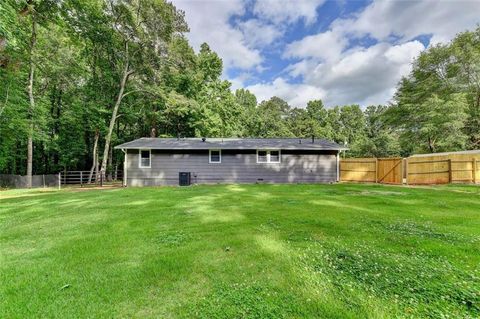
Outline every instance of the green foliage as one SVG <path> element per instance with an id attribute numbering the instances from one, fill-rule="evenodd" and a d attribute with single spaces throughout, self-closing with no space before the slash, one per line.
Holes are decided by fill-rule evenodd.
<path id="1" fill-rule="evenodd" d="M 368 106 L 364 113 L 366 120 L 366 135 L 359 139 L 356 145 L 356 151 L 359 156 L 372 157 L 388 157 L 400 155 L 400 145 L 398 141 L 398 135 L 388 123 L 388 120 L 386 114 L 388 107 L 380 105 L 378 106 Z"/>
<path id="2" fill-rule="evenodd" d="M 432 152 L 479 148 L 480 142 L 480 27 L 473 31 L 460 34 L 448 44 L 440 44 L 432 47 L 422 53 L 415 63 L 412 72 L 408 78 L 402 79 L 395 97 L 396 103 L 388 112 L 391 125 L 399 129 L 403 153 L 420 152 Z"/>
<path id="3" fill-rule="evenodd" d="M 290 107 L 287 102 L 277 97 L 272 97 L 270 100 L 261 102 L 256 109 L 256 120 L 253 129 L 253 135 L 257 137 L 262 137 L 266 138 L 271 137 L 293 137 L 292 133 L 289 129 L 286 120 L 290 111 Z"/>
<path id="4" fill-rule="evenodd" d="M 480 148 L 480 29 L 459 34 L 451 43 L 432 46 L 418 57 L 409 76 L 400 81 L 393 105 L 387 106 L 370 106 L 363 110 L 357 105 L 325 106 L 321 100 L 315 100 L 300 108 L 293 108 L 276 96 L 259 104 L 254 94 L 244 89 L 231 92 L 231 83 L 222 79 L 223 61 L 205 42 L 196 53 L 184 35 L 188 30 L 184 13 L 166 0 L 134 0 L 108 1 L 102 0 L 66 1 L 46 0 L 29 2 L 6 0 L 0 6 L 0 81 L 5 85 L 0 86 L 0 172 L 24 174 L 26 169 L 26 145 L 29 123 L 33 122 L 34 173 L 54 173 L 64 169 L 89 169 L 93 161 L 93 147 L 96 131 L 100 134 L 99 152 L 103 149 L 123 76 L 128 74 L 111 138 L 112 145 L 143 136 L 282 137 L 323 138 L 347 145 L 350 149 L 346 156 L 404 156 L 416 152 L 430 152 Z M 30 60 L 35 68 L 33 89 L 36 106 L 30 110 L 27 89 Z M 123 157 L 120 152 L 113 152 L 109 166 L 121 165 Z M 36 45 L 30 55 L 32 22 L 36 22 Z"/>

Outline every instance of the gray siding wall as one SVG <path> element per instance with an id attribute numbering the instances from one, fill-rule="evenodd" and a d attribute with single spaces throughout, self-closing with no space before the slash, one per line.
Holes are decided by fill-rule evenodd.
<path id="1" fill-rule="evenodd" d="M 179 172 L 191 172 L 192 183 L 204 184 L 211 183 L 253 183 L 257 182 L 280 183 L 324 183 L 336 181 L 336 151 L 331 152 L 313 151 L 281 151 L 281 163 L 256 163 L 256 150 L 246 151 L 222 151 L 221 163 L 209 163 L 209 151 L 166 151 L 152 150 L 151 157 L 151 168 L 139 168 L 139 155 L 138 150 L 128 150 L 127 161 L 127 186 L 136 186 L 178 185 L 179 179 Z"/>

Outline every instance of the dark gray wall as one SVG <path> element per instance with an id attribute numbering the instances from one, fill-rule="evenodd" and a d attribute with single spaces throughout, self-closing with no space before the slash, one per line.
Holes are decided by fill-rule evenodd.
<path id="1" fill-rule="evenodd" d="M 166 151 L 152 150 L 151 168 L 139 168 L 139 159 L 138 150 L 129 150 L 127 162 L 127 186 L 178 185 L 179 177 L 179 172 L 192 172 L 192 183 L 253 183 L 258 182 L 281 183 L 324 183 L 336 181 L 336 151 L 289 151 L 283 150 L 281 154 L 282 159 L 280 164 L 256 163 L 256 150 L 237 151 L 223 150 L 221 163 L 209 163 L 209 156 L 208 151 Z"/>

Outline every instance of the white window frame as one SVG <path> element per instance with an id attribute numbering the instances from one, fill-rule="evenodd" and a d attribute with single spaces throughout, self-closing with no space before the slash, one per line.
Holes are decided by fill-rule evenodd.
<path id="1" fill-rule="evenodd" d="M 281 163 L 281 150 L 279 149 L 257 149 L 257 164 L 277 164 Z M 266 152 L 267 160 L 268 161 L 264 162 L 259 161 L 259 153 L 260 151 L 264 151 Z M 278 161 L 271 161 L 270 152 L 273 151 L 278 151 Z"/>
<path id="2" fill-rule="evenodd" d="M 222 161 L 222 150 L 220 149 L 210 149 L 209 152 L 209 163 L 212 164 L 220 164 Z M 211 152 L 213 151 L 218 151 L 219 153 L 219 160 L 218 162 L 214 161 L 211 160 Z"/>
<path id="3" fill-rule="evenodd" d="M 152 155 L 151 150 L 152 149 L 139 149 L 139 168 L 151 168 Z M 149 165 L 147 166 L 142 166 L 142 157 L 141 155 L 142 151 L 148 151 L 149 153 Z"/>

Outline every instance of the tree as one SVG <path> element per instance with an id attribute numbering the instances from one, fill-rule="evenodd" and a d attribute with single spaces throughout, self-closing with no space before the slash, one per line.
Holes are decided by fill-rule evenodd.
<path id="1" fill-rule="evenodd" d="M 472 148 L 478 148 L 480 145 L 480 26 L 475 31 L 462 33 L 457 36 L 452 43 L 452 54 L 454 58 L 454 67 L 457 69 L 455 81 L 459 92 L 464 92 L 468 103 L 467 113 L 468 115 L 464 130 L 468 137 L 467 147 Z"/>
<path id="2" fill-rule="evenodd" d="M 155 69 L 161 62 L 161 57 L 166 54 L 166 50 L 173 35 L 188 31 L 183 12 L 177 10 L 172 4 L 161 1 L 153 0 L 144 1 L 138 0 L 125 0 L 115 3 L 111 2 L 108 14 L 111 18 L 111 25 L 116 32 L 122 46 L 118 48 L 122 58 L 120 64 L 122 68 L 118 94 L 113 108 L 104 148 L 100 173 L 105 174 L 108 160 L 110 143 L 119 107 L 124 97 L 134 91 L 124 93 L 128 80 L 133 73 L 138 72 L 138 77 L 152 75 Z"/>
<path id="3" fill-rule="evenodd" d="M 402 146 L 410 152 L 429 152 L 450 151 L 464 149 L 466 143 L 467 137 L 463 131 L 467 117 L 466 111 L 467 107 L 467 101 L 464 94 L 454 94 L 442 99 L 438 95 L 434 94 L 422 103 L 418 104 L 404 103 L 396 105 L 389 110 L 391 120 L 395 121 L 400 129 L 400 135 Z"/>
<path id="4" fill-rule="evenodd" d="M 256 120 L 253 128 L 252 135 L 256 137 L 293 137 L 292 132 L 288 129 L 287 121 L 290 111 L 290 107 L 287 102 L 277 97 L 272 97 L 270 100 L 261 102 L 256 109 L 255 118 Z"/>
<path id="5" fill-rule="evenodd" d="M 26 88 L 28 93 L 29 104 L 28 115 L 29 127 L 27 135 L 27 166 L 26 170 L 27 180 L 27 187 L 31 188 L 32 184 L 33 158 L 33 142 L 35 130 L 35 123 L 37 119 L 35 115 L 36 111 L 36 107 L 34 87 L 36 64 L 36 51 L 38 26 L 47 25 L 55 20 L 57 12 L 57 5 L 54 1 L 44 0 L 42 1 L 29 1 L 21 12 L 25 16 L 23 26 L 29 30 L 23 34 L 25 35 L 22 40 L 26 43 L 25 59 L 28 64 L 28 79 Z"/>
<path id="6" fill-rule="evenodd" d="M 368 106 L 364 112 L 366 121 L 366 133 L 364 137 L 359 140 L 356 151 L 359 156 L 366 157 L 388 157 L 400 155 L 400 145 L 398 142 L 398 136 L 396 133 L 388 124 L 385 114 L 388 109 L 388 106 L 379 105 L 377 106 Z"/>
<path id="7" fill-rule="evenodd" d="M 308 115 L 309 121 L 309 136 L 313 136 L 322 138 L 331 139 L 333 136 L 332 128 L 328 124 L 327 120 L 328 116 L 328 113 L 324 106 L 323 101 L 319 100 L 308 101 L 306 109 Z"/>
<path id="8" fill-rule="evenodd" d="M 240 115 L 239 120 L 242 124 L 243 130 L 240 136 L 249 137 L 253 137 L 252 133 L 254 129 L 256 120 L 255 116 L 257 105 L 257 100 L 255 95 L 248 90 L 244 89 L 237 89 L 235 92 L 235 99 L 237 104 L 239 108 Z"/>

